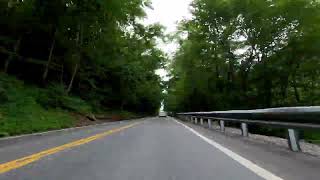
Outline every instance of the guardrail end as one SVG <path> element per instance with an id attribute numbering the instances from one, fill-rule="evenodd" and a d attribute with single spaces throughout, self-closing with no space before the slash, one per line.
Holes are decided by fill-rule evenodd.
<path id="1" fill-rule="evenodd" d="M 295 129 L 288 129 L 288 144 L 290 149 L 295 152 L 301 151 L 300 145 L 299 142 L 299 131 Z"/>
<path id="2" fill-rule="evenodd" d="M 211 129 L 212 127 L 212 123 L 211 119 L 208 119 L 208 128 Z"/>
<path id="3" fill-rule="evenodd" d="M 225 132 L 225 122 L 222 120 L 219 121 L 220 126 L 220 130 L 221 132 Z"/>
<path id="4" fill-rule="evenodd" d="M 250 136 L 248 134 L 248 127 L 246 123 L 241 123 L 241 126 L 242 136 L 246 137 Z"/>

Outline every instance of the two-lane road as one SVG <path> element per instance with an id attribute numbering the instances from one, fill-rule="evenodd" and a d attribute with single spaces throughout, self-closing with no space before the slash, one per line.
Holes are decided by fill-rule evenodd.
<path id="1" fill-rule="evenodd" d="M 12 168 L 6 172 L 0 174 L 0 180 L 215 180 L 259 180 L 267 177 L 278 178 L 267 171 L 233 154 L 229 152 L 224 152 L 197 135 L 191 130 L 176 122 L 171 118 L 151 118 L 143 121 L 139 121 L 131 126 L 132 122 L 127 122 L 110 126 L 98 126 L 72 132 L 57 133 L 57 135 L 51 135 L 47 137 L 34 138 L 29 141 L 0 146 L 0 164 L 4 164 L 13 160 L 29 157 L 21 161 L 31 161 L 19 166 L 20 161 L 9 164 Z M 0 172 L 5 167 L 0 165 Z"/>

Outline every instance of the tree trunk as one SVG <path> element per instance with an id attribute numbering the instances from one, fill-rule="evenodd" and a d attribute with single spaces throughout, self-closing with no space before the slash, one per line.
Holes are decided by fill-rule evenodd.
<path id="1" fill-rule="evenodd" d="M 77 60 L 78 60 L 78 61 L 75 66 L 70 82 L 68 87 L 67 92 L 68 94 L 71 91 L 75 77 L 77 73 L 79 64 L 80 64 L 81 58 L 81 47 L 83 39 L 83 31 L 82 26 L 83 25 L 79 24 L 79 29 L 77 34 L 77 38 L 76 41 L 79 55 Z"/>
<path id="2" fill-rule="evenodd" d="M 312 80 L 311 83 L 311 94 L 310 92 L 311 96 L 311 106 L 314 106 L 315 102 L 314 104 L 315 96 L 315 78 L 314 74 L 315 74 L 317 73 L 313 73 L 311 79 Z"/>
<path id="3" fill-rule="evenodd" d="M 69 84 L 67 91 L 68 94 L 70 91 L 71 91 L 74 80 L 78 69 L 78 62 L 75 66 L 72 76 L 72 77 Z"/>
<path id="4" fill-rule="evenodd" d="M 55 38 L 52 43 L 52 44 L 49 55 L 47 63 L 45 67 L 45 71 L 44 71 L 42 79 L 43 79 L 43 82 L 45 82 L 48 75 L 49 67 L 52 57 L 53 51 L 55 44 Z"/>
<path id="5" fill-rule="evenodd" d="M 122 100 L 120 107 L 120 111 L 123 111 L 124 110 L 125 100 Z"/>
<path id="6" fill-rule="evenodd" d="M 16 43 L 14 47 L 14 54 L 10 54 L 8 58 L 5 62 L 4 68 L 4 72 L 7 73 L 8 71 L 9 65 L 12 60 L 17 52 L 18 52 L 22 37 L 20 36 Z"/>
<path id="7" fill-rule="evenodd" d="M 219 67 L 217 63 L 215 66 L 216 80 L 217 83 L 220 78 Z"/>
<path id="8" fill-rule="evenodd" d="M 247 98 L 247 92 L 249 88 L 249 83 L 248 81 L 251 69 L 252 64 L 255 58 L 255 54 L 254 56 L 256 50 L 255 49 L 255 44 L 251 45 L 251 49 L 249 58 L 246 60 L 245 61 L 243 65 L 240 69 L 242 72 L 242 89 L 244 97 Z"/>
<path id="9" fill-rule="evenodd" d="M 295 96 L 297 103 L 301 102 L 300 101 L 300 96 L 297 86 L 297 82 L 296 78 L 297 70 L 298 70 L 300 66 L 301 65 L 297 64 L 295 70 L 294 68 L 293 77 L 293 85 Z"/>
<path id="10" fill-rule="evenodd" d="M 229 60 L 229 64 L 228 77 L 227 76 L 228 82 L 229 82 L 233 83 L 234 81 L 234 76 L 235 58 L 233 54 L 231 53 L 233 52 L 229 52 L 230 56 Z"/>
<path id="11" fill-rule="evenodd" d="M 64 65 L 62 64 L 61 72 L 60 77 L 60 81 L 61 85 L 64 85 L 63 74 L 64 76 Z"/>
<path id="12" fill-rule="evenodd" d="M 283 77 L 280 77 L 280 91 L 282 99 L 281 101 L 281 105 L 285 105 L 286 107 L 287 103 L 287 97 L 288 91 L 289 77 L 289 73 L 285 72 L 282 73 L 286 75 L 280 75 Z"/>
<path id="13" fill-rule="evenodd" d="M 242 86 L 242 91 L 244 96 L 248 95 L 247 94 L 248 86 L 248 76 L 249 72 L 245 70 L 244 70 L 241 78 L 242 84 L 241 82 Z"/>
<path id="14" fill-rule="evenodd" d="M 52 59 L 54 47 L 55 47 L 56 38 L 55 38 L 57 30 L 56 32 L 56 29 L 54 35 L 53 40 L 51 45 L 50 52 L 48 58 L 47 63 L 45 67 L 45 68 L 42 78 L 43 82 L 45 82 L 48 75 L 49 67 L 50 64 Z"/>
<path id="15" fill-rule="evenodd" d="M 265 106 L 268 108 L 272 107 L 272 81 L 268 78 L 267 78 L 264 83 L 265 93 Z"/>
<path id="16" fill-rule="evenodd" d="M 263 58 L 266 57 L 263 53 L 262 55 L 261 60 L 261 62 L 263 66 L 263 91 L 264 107 L 266 107 L 268 108 L 272 106 L 272 81 L 270 75 L 271 77 L 269 66 L 268 68 L 267 61 Z"/>
<path id="17" fill-rule="evenodd" d="M 295 96 L 297 103 L 301 102 L 300 101 L 300 97 L 299 92 L 297 88 L 296 78 L 294 76 L 293 84 Z"/>

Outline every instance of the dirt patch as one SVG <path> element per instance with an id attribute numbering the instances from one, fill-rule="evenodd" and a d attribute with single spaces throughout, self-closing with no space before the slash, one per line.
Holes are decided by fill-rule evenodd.
<path id="1" fill-rule="evenodd" d="M 76 120 L 75 127 L 79 127 L 91 125 L 97 124 L 100 122 L 96 121 L 93 121 L 87 118 L 86 116 L 78 114 L 72 113 L 72 115 Z"/>
<path id="2" fill-rule="evenodd" d="M 70 114 L 76 119 L 75 127 L 79 127 L 98 124 L 109 122 L 112 122 L 126 120 L 139 118 L 141 117 L 123 117 L 120 115 L 96 115 L 96 120 L 90 119 L 85 115 L 74 113 Z"/>

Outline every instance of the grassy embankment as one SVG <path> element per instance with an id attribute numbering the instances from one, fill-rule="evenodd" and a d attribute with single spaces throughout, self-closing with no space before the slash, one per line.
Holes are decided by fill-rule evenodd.
<path id="1" fill-rule="evenodd" d="M 82 125 L 87 125 L 89 122 L 83 123 L 78 121 L 85 119 L 85 115 L 91 114 L 93 112 L 98 112 L 114 120 L 126 119 L 136 117 L 136 114 L 122 111 L 114 111 L 110 110 L 102 113 L 102 111 L 94 108 L 78 97 L 67 95 L 63 89 L 63 88 L 56 85 L 52 85 L 45 89 L 34 86 L 28 85 L 21 81 L 15 78 L 1 73 L 0 76 L 0 137 L 32 133 L 65 128 Z"/>

